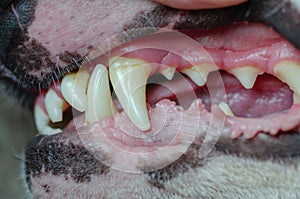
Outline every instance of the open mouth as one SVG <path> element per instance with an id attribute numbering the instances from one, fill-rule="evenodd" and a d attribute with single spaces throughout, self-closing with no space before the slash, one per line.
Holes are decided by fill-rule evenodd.
<path id="1" fill-rule="evenodd" d="M 299 113 L 299 99 L 300 91 L 298 77 L 293 75 L 299 73 L 300 53 L 288 42 L 270 28 L 260 24 L 237 23 L 228 27 L 214 30 L 202 31 L 162 32 L 143 37 L 132 42 L 128 42 L 93 60 L 83 65 L 79 71 L 67 75 L 37 98 L 35 109 L 35 115 L 37 127 L 40 133 L 51 134 L 62 131 L 58 129 L 53 129 L 50 124 L 60 123 L 64 121 L 63 112 L 71 107 L 83 114 L 73 120 L 65 130 L 69 130 L 75 126 L 80 127 L 111 119 L 118 125 L 114 117 L 124 117 L 117 122 L 129 122 L 130 128 L 134 128 L 142 134 L 151 132 L 155 127 L 149 115 L 149 111 L 155 108 L 157 103 L 169 99 L 169 103 L 176 102 L 176 110 L 181 107 L 184 113 L 196 101 L 206 106 L 204 111 L 211 114 L 213 105 L 216 105 L 225 118 L 225 128 L 232 139 L 243 135 L 247 138 L 252 138 L 258 133 L 264 132 L 275 135 L 281 131 L 289 131 L 298 127 Z M 153 81 L 154 76 L 160 80 Z M 112 98 L 112 93 L 117 94 Z M 220 83 L 216 78 L 220 77 Z M 115 131 L 123 131 L 119 129 Z"/>
<path id="2" fill-rule="evenodd" d="M 110 180 L 121 176 L 127 179 L 135 178 L 140 179 L 137 175 L 130 176 L 117 170 L 138 173 L 156 174 L 156 170 L 167 175 L 170 168 L 183 166 L 184 172 L 193 167 L 200 166 L 200 161 L 215 145 L 224 151 L 231 150 L 230 146 L 238 144 L 234 139 L 243 141 L 247 147 L 243 152 L 258 156 L 270 150 L 272 155 L 287 156 L 299 154 L 298 140 L 290 136 L 300 125 L 300 81 L 297 76 L 300 72 L 300 52 L 290 43 L 271 28 L 258 23 L 236 22 L 227 26 L 206 30 L 182 30 L 178 31 L 163 29 L 147 32 L 125 32 L 117 45 L 110 41 L 114 47 L 107 49 L 95 49 L 89 55 L 78 71 L 71 72 L 45 90 L 41 91 L 34 104 L 35 123 L 40 135 L 29 144 L 26 150 L 26 158 L 31 161 L 26 162 L 27 182 L 35 193 L 44 192 L 48 194 L 48 184 L 62 184 L 69 179 L 70 173 L 77 190 L 87 190 L 81 183 L 99 184 L 105 188 L 99 191 L 101 196 L 118 186 L 116 181 Z M 227 147 L 217 143 L 220 137 Z M 280 145 L 280 150 L 273 149 L 274 144 Z M 243 153 L 242 149 L 236 150 L 237 146 L 232 152 Z M 289 137 L 289 141 L 283 140 L 282 135 Z M 129 33 L 134 35 L 132 40 Z"/>

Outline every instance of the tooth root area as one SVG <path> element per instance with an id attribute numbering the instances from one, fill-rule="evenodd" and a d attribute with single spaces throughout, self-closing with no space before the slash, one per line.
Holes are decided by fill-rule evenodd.
<path id="1" fill-rule="evenodd" d="M 258 68 L 251 66 L 243 66 L 245 67 L 241 67 L 230 70 L 229 73 L 231 73 L 233 75 L 240 81 L 244 88 L 248 89 L 252 89 L 258 76 L 264 73 L 264 71 Z"/>
<path id="2" fill-rule="evenodd" d="M 138 127 L 140 130 L 145 131 L 150 129 L 150 122 L 147 109 L 146 102 L 146 86 L 147 80 L 151 72 L 152 66 L 141 60 L 123 58 L 121 57 L 110 62 L 110 78 L 112 85 L 121 105 L 128 116 L 134 125 Z"/>
<path id="3" fill-rule="evenodd" d="M 191 80 L 199 86 L 203 86 L 206 84 L 207 80 L 207 78 L 210 72 L 218 70 L 219 69 L 215 66 L 209 64 L 205 65 L 198 65 L 186 68 L 180 72 L 187 75 Z"/>
<path id="4" fill-rule="evenodd" d="M 49 116 L 46 114 L 40 106 L 36 105 L 34 108 L 34 116 L 36 127 L 39 133 L 41 134 L 48 135 L 52 135 L 58 133 L 63 131 L 60 129 L 54 129 L 49 126 L 50 120 Z"/>
<path id="5" fill-rule="evenodd" d="M 163 69 L 159 72 L 167 79 L 170 80 L 172 80 L 176 71 L 177 70 L 173 67 L 167 67 Z"/>
<path id="6" fill-rule="evenodd" d="M 82 69 L 75 73 L 67 74 L 63 79 L 61 85 L 61 91 L 63 96 L 68 103 L 77 110 L 82 112 L 86 110 L 87 104 L 87 97 L 86 92 L 90 75 L 87 69 Z"/>
<path id="7" fill-rule="evenodd" d="M 95 122 L 100 121 L 107 118 L 113 117 L 116 112 L 117 112 L 112 100 L 109 84 L 108 72 L 105 66 L 98 64 L 94 69 L 89 82 L 87 93 L 87 97 L 88 101 L 87 105 L 87 109 L 85 113 L 86 121 L 91 124 Z"/>
<path id="8" fill-rule="evenodd" d="M 284 61 L 280 63 L 279 63 L 275 66 L 273 71 L 276 77 L 277 77 L 282 81 L 288 84 L 291 89 L 293 90 L 296 95 L 296 96 L 300 96 L 300 80 L 299 76 L 300 72 L 300 64 L 288 61 Z M 298 99 L 297 98 L 299 97 L 294 97 L 294 101 L 295 99 L 297 104 Z"/>
<path id="9" fill-rule="evenodd" d="M 222 102 L 219 104 L 219 108 L 223 111 L 224 114 L 228 116 L 235 117 L 235 116 L 232 111 L 230 107 L 227 103 Z"/>
<path id="10" fill-rule="evenodd" d="M 53 123 L 57 122 L 61 122 L 63 119 L 63 111 L 66 109 L 67 105 L 66 101 L 57 95 L 55 91 L 53 89 L 49 89 L 45 97 L 45 106 L 50 119 Z"/>

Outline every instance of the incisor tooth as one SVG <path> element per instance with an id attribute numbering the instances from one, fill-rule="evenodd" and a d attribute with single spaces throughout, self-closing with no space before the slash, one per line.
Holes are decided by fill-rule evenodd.
<path id="1" fill-rule="evenodd" d="M 63 111 L 67 108 L 67 104 L 64 99 L 63 99 L 57 95 L 55 91 L 53 89 L 49 89 L 45 97 L 45 106 L 50 119 L 53 123 L 57 122 L 61 122 L 63 119 Z"/>
<path id="2" fill-rule="evenodd" d="M 173 67 L 168 67 L 163 69 L 159 72 L 167 79 L 170 80 L 172 80 L 176 71 L 177 70 Z"/>
<path id="3" fill-rule="evenodd" d="M 242 67 L 236 68 L 229 70 L 229 74 L 230 73 L 236 77 L 240 82 L 243 86 L 244 88 L 249 89 L 253 88 L 255 82 L 258 76 L 264 73 L 264 71 L 258 68 L 251 66 L 246 66 Z"/>
<path id="4" fill-rule="evenodd" d="M 152 66 L 141 60 L 120 57 L 116 59 L 112 58 L 110 64 L 110 79 L 120 103 L 124 109 L 124 110 L 132 122 L 141 130 L 145 131 L 150 129 L 150 122 L 147 109 L 146 102 L 146 86 L 147 80 L 151 72 Z"/>
<path id="5" fill-rule="evenodd" d="M 63 79 L 61 85 L 61 91 L 63 96 L 69 104 L 77 110 L 82 112 L 86 110 L 87 104 L 87 97 L 86 92 L 89 79 L 90 75 L 87 69 L 83 69 L 75 73 L 67 74 Z"/>
<path id="6" fill-rule="evenodd" d="M 40 106 L 36 105 L 34 108 L 34 116 L 36 127 L 38 131 L 40 134 L 49 135 L 57 134 L 58 133 L 63 131 L 60 129 L 54 129 L 49 126 L 50 120 L 49 116 L 44 112 Z"/>
<path id="7" fill-rule="evenodd" d="M 111 94 L 109 86 L 108 72 L 105 66 L 98 64 L 94 69 L 89 82 L 87 93 L 88 104 L 87 105 L 87 109 L 85 113 L 86 121 L 91 124 L 95 122 L 100 121 L 107 118 L 113 117 L 113 115 L 117 112 L 112 100 Z"/>
<path id="8" fill-rule="evenodd" d="M 219 108 L 224 112 L 224 114 L 228 116 L 235 117 L 235 116 L 232 111 L 230 107 L 227 103 L 222 102 L 219 104 Z"/>
<path id="9" fill-rule="evenodd" d="M 181 71 L 184 75 L 185 74 L 194 82 L 199 86 L 201 86 L 205 85 L 208 76 L 210 72 L 217 70 L 218 69 L 214 66 L 209 64 L 205 64 L 201 65 L 196 65 L 185 69 Z"/>
<path id="10" fill-rule="evenodd" d="M 284 61 L 276 65 L 273 70 L 275 74 L 281 81 L 286 82 L 295 93 L 299 96 L 300 96 L 300 80 L 299 76 L 300 72 L 300 64 L 288 61 Z"/>

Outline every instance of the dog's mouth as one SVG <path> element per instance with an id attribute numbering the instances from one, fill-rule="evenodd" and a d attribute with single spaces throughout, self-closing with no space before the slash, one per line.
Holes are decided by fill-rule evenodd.
<path id="1" fill-rule="evenodd" d="M 282 131 L 289 131 L 298 127 L 300 114 L 299 109 L 300 83 L 296 75 L 300 69 L 300 52 L 270 28 L 260 24 L 236 23 L 228 27 L 205 31 L 161 31 L 121 45 L 83 65 L 79 71 L 68 74 L 59 82 L 55 83 L 50 89 L 40 94 L 35 103 L 35 116 L 37 128 L 41 134 L 57 133 L 63 130 L 53 128 L 57 123 L 64 124 L 73 117 L 74 112 L 68 111 L 71 107 L 83 114 L 77 118 L 74 117 L 69 126 L 64 126 L 66 132 L 75 126 L 79 127 L 104 123 L 106 121 L 115 127 L 117 132 L 122 133 L 121 125 L 129 126 L 142 134 L 149 133 L 156 128 L 154 120 L 151 116 L 152 111 L 157 111 L 158 104 L 162 103 L 166 106 L 175 102 L 174 111 L 182 108 L 182 113 L 190 111 L 196 102 L 206 107 L 198 113 L 205 111 L 214 116 L 213 109 L 218 110 L 215 114 L 223 114 L 227 132 L 233 139 L 243 135 L 249 139 L 262 132 L 275 135 Z M 182 123 L 189 123 L 188 119 Z"/>
<path id="2" fill-rule="evenodd" d="M 300 125 L 300 80 L 297 76 L 300 72 L 300 52 L 271 28 L 261 24 L 240 22 L 224 27 L 207 30 L 188 30 L 174 31 L 160 29 L 130 41 L 126 39 L 113 48 L 91 52 L 87 60 L 78 70 L 68 74 L 47 89 L 42 91 L 35 101 L 34 111 L 36 126 L 41 135 L 33 140 L 26 149 L 28 184 L 32 183 L 36 193 L 53 175 L 70 174 L 76 182 L 83 182 L 93 174 L 97 175 L 97 180 L 105 186 L 106 178 L 98 175 L 110 172 L 113 177 L 120 175 L 107 167 L 112 167 L 122 171 L 139 172 L 147 172 L 160 169 L 171 164 L 176 165 L 176 161 L 184 153 L 188 154 L 183 163 L 189 165 L 195 159 L 201 159 L 198 152 L 206 154 L 215 146 L 220 149 L 259 156 L 268 152 L 272 155 L 287 156 L 299 154 L 298 140 L 293 136 Z M 241 147 L 230 147 L 237 144 L 234 138 L 245 144 Z M 277 150 L 273 148 L 276 143 L 281 148 Z M 197 153 L 189 153 L 197 148 Z M 137 36 L 145 33 L 137 32 Z"/>

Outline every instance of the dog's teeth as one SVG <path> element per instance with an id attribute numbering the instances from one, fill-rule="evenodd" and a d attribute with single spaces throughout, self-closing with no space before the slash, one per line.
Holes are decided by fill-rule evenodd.
<path id="1" fill-rule="evenodd" d="M 298 94 L 294 93 L 293 98 L 293 103 L 296 104 L 300 104 L 300 96 Z"/>
<path id="2" fill-rule="evenodd" d="M 86 110 L 87 104 L 87 97 L 86 92 L 89 79 L 90 75 L 87 69 L 83 69 L 75 73 L 67 74 L 63 79 L 61 85 L 61 91 L 63 96 L 69 104 L 77 110 L 82 112 Z"/>
<path id="3" fill-rule="evenodd" d="M 150 122 L 147 109 L 146 102 L 146 95 L 145 93 L 147 80 L 151 72 L 152 67 L 144 61 L 140 60 L 125 58 L 121 58 L 115 59 L 111 59 L 109 68 L 110 72 L 110 79 L 114 89 L 122 107 L 132 122 L 141 130 L 145 131 L 150 129 Z"/>
<path id="4" fill-rule="evenodd" d="M 66 101 L 57 95 L 55 91 L 53 89 L 49 89 L 45 97 L 45 106 L 48 113 L 50 119 L 53 123 L 57 122 L 61 122 L 63 119 L 63 111 L 66 109 L 67 105 Z"/>
<path id="5" fill-rule="evenodd" d="M 182 73 L 187 75 L 191 80 L 199 86 L 202 86 L 206 84 L 207 78 L 210 72 L 217 70 L 217 68 L 210 65 L 196 65 L 198 66 L 193 66 L 185 69 L 181 71 Z"/>
<path id="6" fill-rule="evenodd" d="M 117 112 L 112 100 L 111 94 L 109 86 L 108 72 L 105 66 L 98 64 L 94 69 L 90 79 L 87 92 L 87 96 L 88 100 L 87 109 L 85 113 L 86 121 L 91 124 L 95 122 L 100 121 L 107 118 L 113 117 L 113 115 Z"/>
<path id="7" fill-rule="evenodd" d="M 167 79 L 170 80 L 172 80 L 176 71 L 177 70 L 173 67 L 168 67 L 163 69 L 159 72 Z"/>
<path id="8" fill-rule="evenodd" d="M 41 107 L 37 105 L 35 105 L 34 110 L 34 116 L 36 127 L 38 131 L 40 134 L 49 135 L 57 134 L 58 133 L 63 131 L 60 129 L 54 129 L 49 126 L 50 120 L 49 116 L 45 113 Z"/>
<path id="9" fill-rule="evenodd" d="M 227 103 L 222 102 L 219 104 L 219 108 L 223 111 L 224 114 L 228 116 L 235 117 L 235 116 L 232 111 L 230 107 Z"/>
<path id="10" fill-rule="evenodd" d="M 293 62 L 285 61 L 280 63 L 275 66 L 273 71 L 276 77 L 278 77 L 281 81 L 286 82 L 289 86 L 295 93 L 296 95 L 300 96 L 300 80 L 299 76 L 300 72 L 300 64 L 295 63 Z M 297 101 L 297 98 L 296 99 Z"/>
<path id="11" fill-rule="evenodd" d="M 244 88 L 248 89 L 252 89 L 258 76 L 264 73 L 264 71 L 258 68 L 251 66 L 244 66 L 246 67 L 241 67 L 230 70 L 228 72 L 235 76 L 240 82 L 243 86 Z"/>

